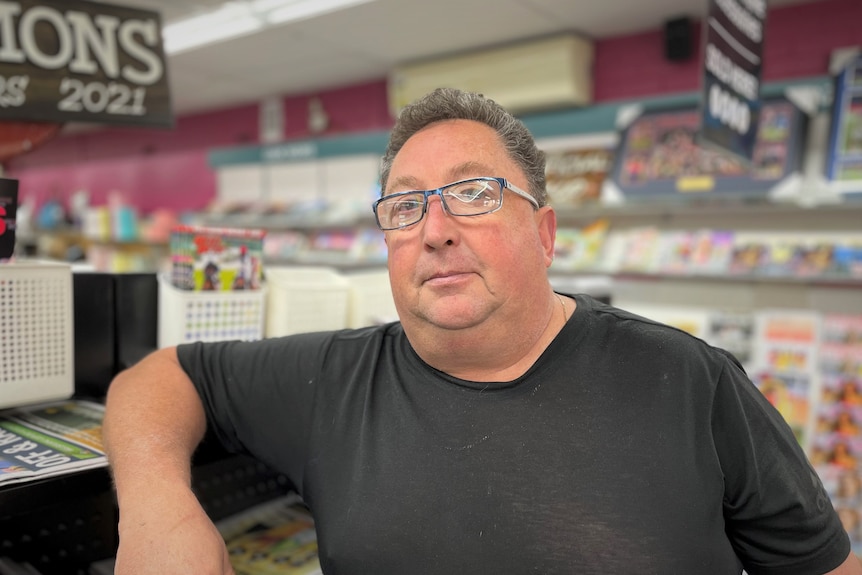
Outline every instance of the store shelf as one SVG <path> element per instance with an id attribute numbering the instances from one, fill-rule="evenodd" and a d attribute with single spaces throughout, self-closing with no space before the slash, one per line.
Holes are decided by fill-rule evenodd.
<path id="1" fill-rule="evenodd" d="M 368 215 L 355 214 L 304 213 L 260 214 L 250 213 L 217 215 L 219 214 L 200 214 L 193 219 L 195 224 L 204 226 L 234 228 L 249 228 L 264 229 L 270 231 L 316 231 L 361 228 L 366 227 L 377 228 L 369 204 Z"/>
<path id="2" fill-rule="evenodd" d="M 862 201 L 855 202 L 845 201 L 807 205 L 796 202 L 751 201 L 700 202 L 694 200 L 686 202 L 674 202 L 632 201 L 616 206 L 600 206 L 556 207 L 558 226 L 577 225 L 600 219 L 609 219 L 613 225 L 627 227 L 649 223 L 664 227 L 674 226 L 683 227 L 703 226 L 712 228 L 753 229 L 799 229 L 806 230 L 813 229 L 834 230 L 853 229 L 862 231 Z"/>
<path id="3" fill-rule="evenodd" d="M 605 275 L 613 281 L 669 282 L 735 284 L 787 286 L 805 286 L 821 288 L 854 289 L 862 289 L 862 278 L 822 277 L 771 276 L 753 275 L 736 275 L 732 274 L 718 275 L 694 274 L 672 274 L 629 272 L 615 272 L 609 273 L 593 270 L 576 271 L 552 270 L 550 273 L 552 277 L 560 278 L 581 276 L 588 277 L 593 277 L 597 275 Z"/>
<path id="4" fill-rule="evenodd" d="M 157 270 L 169 253 L 169 242 L 156 242 L 141 240 L 131 240 L 99 239 L 86 236 L 76 230 L 61 229 L 59 230 L 41 230 L 27 237 L 18 238 L 18 242 L 24 253 L 31 253 L 41 258 L 72 262 L 84 261 L 98 271 L 136 272 Z"/>

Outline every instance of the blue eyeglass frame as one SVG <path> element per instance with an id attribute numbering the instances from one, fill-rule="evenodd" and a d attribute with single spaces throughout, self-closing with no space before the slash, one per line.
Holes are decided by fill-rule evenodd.
<path id="1" fill-rule="evenodd" d="M 537 211 L 540 207 L 538 201 L 530 194 L 510 183 L 507 179 L 499 177 L 474 177 L 450 183 L 435 189 L 427 190 L 413 190 L 395 193 L 379 198 L 372 204 L 372 208 L 378 228 L 384 231 L 388 231 L 408 228 L 422 221 L 427 213 L 428 203 L 428 197 L 435 195 L 440 196 L 444 211 L 451 216 L 460 217 L 472 217 L 492 213 L 500 209 L 503 204 L 503 193 L 498 204 L 493 210 L 476 214 L 455 214 L 450 211 L 443 195 L 443 191 L 453 186 L 474 181 L 496 181 L 503 189 L 507 189 L 530 202 Z M 423 194 L 423 205 L 421 216 L 415 222 L 402 226 L 390 228 L 385 228 L 381 225 L 377 211 L 377 207 L 381 202 L 409 194 Z"/>

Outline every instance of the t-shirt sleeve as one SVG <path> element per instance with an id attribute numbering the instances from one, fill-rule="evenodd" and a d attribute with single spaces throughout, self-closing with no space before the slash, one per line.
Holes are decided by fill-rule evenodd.
<path id="1" fill-rule="evenodd" d="M 738 365 L 729 360 L 717 383 L 712 412 L 713 435 L 725 482 L 724 510 L 727 534 L 749 575 L 804 575 L 827 572 L 839 566 L 850 552 L 849 539 L 817 474 L 810 464 L 792 431 L 780 414 L 753 384 Z"/>
<path id="2" fill-rule="evenodd" d="M 327 344 L 327 334 L 296 335 L 253 342 L 192 343 L 178 346 L 177 353 L 181 365 L 192 381 L 200 396 L 206 412 L 208 427 L 228 450 L 251 454 L 287 475 L 299 487 L 306 455 L 312 410 L 317 386 L 315 385 Z"/>

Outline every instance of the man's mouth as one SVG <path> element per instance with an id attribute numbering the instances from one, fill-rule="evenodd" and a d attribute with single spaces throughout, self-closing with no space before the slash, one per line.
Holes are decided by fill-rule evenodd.
<path id="1" fill-rule="evenodd" d="M 433 274 L 427 278 L 424 283 L 435 285 L 443 285 L 455 283 L 463 280 L 469 276 L 473 272 L 461 271 L 449 271 L 445 272 L 440 272 Z"/>

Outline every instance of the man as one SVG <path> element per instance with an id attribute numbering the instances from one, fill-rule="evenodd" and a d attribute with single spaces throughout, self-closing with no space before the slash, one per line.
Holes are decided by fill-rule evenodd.
<path id="1" fill-rule="evenodd" d="M 439 89 L 402 111 L 382 163 L 382 198 L 374 205 L 378 224 L 385 230 L 391 285 L 400 322 L 374 328 L 292 336 L 251 343 L 192 344 L 158 351 L 115 379 L 109 391 L 104 431 L 120 504 L 118 575 L 231 574 L 223 542 L 190 490 L 189 460 L 208 424 L 231 450 L 247 451 L 288 476 L 315 516 L 322 564 L 325 574 L 420 574 L 629 573 L 740 574 L 862 574 L 827 496 L 788 427 L 729 356 L 683 333 L 599 303 L 586 296 L 555 294 L 548 281 L 557 221 L 544 192 L 544 159 L 523 124 L 481 95 Z"/>

